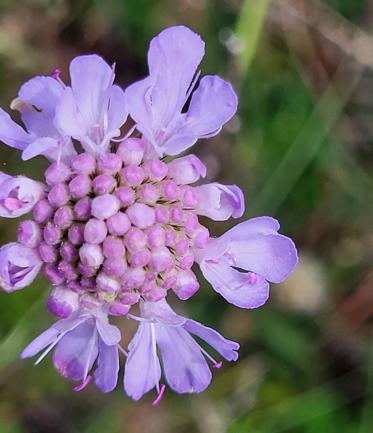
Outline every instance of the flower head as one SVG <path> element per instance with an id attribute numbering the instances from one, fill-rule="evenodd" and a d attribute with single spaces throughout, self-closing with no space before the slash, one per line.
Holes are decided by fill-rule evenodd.
<path id="1" fill-rule="evenodd" d="M 33 212 L 18 228 L 18 242 L 5 245 L 0 250 L 0 287 L 8 292 L 27 287 L 41 270 L 52 286 L 46 306 L 59 320 L 27 346 L 21 357 L 31 357 L 44 350 L 37 363 L 53 348 L 55 368 L 67 379 L 82 382 L 74 389 L 81 390 L 90 382 L 92 369 L 95 384 L 105 393 L 116 387 L 119 364 L 118 350 L 128 357 L 125 369 L 124 386 L 128 395 L 136 400 L 153 388 L 157 388 L 159 402 L 166 388 L 161 383 L 162 370 L 167 384 L 178 393 L 201 392 L 209 385 L 212 375 L 207 360 L 216 368 L 222 366 L 193 337 L 201 338 L 227 361 L 237 360 L 238 344 L 223 337 L 213 329 L 174 313 L 165 300 L 172 291 L 182 302 L 195 295 L 200 287 L 192 267 L 196 262 L 213 288 L 232 304 L 245 308 L 255 308 L 266 302 L 270 282 L 278 283 L 288 276 L 297 263 L 296 249 L 290 239 L 278 233 L 279 226 L 276 220 L 266 217 L 249 220 L 238 225 L 219 238 L 213 238 L 198 217 L 203 216 L 219 221 L 241 217 L 244 212 L 244 196 L 238 186 L 215 183 L 195 186 L 206 176 L 206 167 L 195 154 L 165 160 L 164 155 L 175 156 L 190 147 L 199 139 L 215 135 L 236 112 L 237 98 L 230 84 L 215 76 L 206 76 L 199 81 L 198 66 L 204 54 L 204 44 L 200 37 L 184 26 L 164 30 L 151 42 L 148 55 L 149 76 L 123 90 L 114 83 L 114 68 L 95 55 L 77 57 L 70 64 L 71 85 L 62 82 L 57 69 L 50 77 L 36 77 L 24 84 L 12 106 L 20 112 L 24 127 L 17 125 L 5 111 L 0 111 L 0 138 L 5 144 L 21 150 L 23 160 L 41 154 L 48 158 L 50 164 L 44 174 L 44 185 L 24 177 L 11 177 L 0 172 L 0 215 L 11 218 Z M 139 321 L 139 327 L 126 352 L 119 344 L 121 337 L 118 328 L 108 323 L 113 315 Z M 129 113 L 135 126 L 124 136 L 120 133 Z M 133 314 L 136 304 L 140 309 L 140 316 Z"/>

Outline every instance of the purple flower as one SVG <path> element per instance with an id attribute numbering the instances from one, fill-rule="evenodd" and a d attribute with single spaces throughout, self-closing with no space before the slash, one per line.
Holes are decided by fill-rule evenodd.
<path id="1" fill-rule="evenodd" d="M 10 292 L 21 289 L 30 285 L 38 273 L 42 265 L 42 262 L 36 250 L 17 243 L 9 243 L 0 248 L 0 288 L 7 292 Z"/>
<path id="2" fill-rule="evenodd" d="M 215 291 L 219 293 L 229 302 L 239 307 L 246 308 L 257 308 L 265 303 L 269 295 L 269 282 L 279 283 L 286 279 L 298 262 L 297 252 L 293 241 L 288 237 L 278 234 L 280 226 L 276 219 L 268 217 L 258 217 L 246 221 L 234 227 L 219 238 L 211 240 L 209 246 L 203 251 L 198 259 L 201 270 L 204 276 L 211 284 Z"/>
<path id="3" fill-rule="evenodd" d="M 31 211 L 36 203 L 44 196 L 44 186 L 40 183 L 23 176 L 12 177 L 0 172 L 0 217 L 13 218 L 18 217 Z"/>
<path id="4" fill-rule="evenodd" d="M 43 350 L 44 351 L 34 364 L 40 363 L 50 351 L 54 348 L 53 362 L 56 369 L 66 378 L 73 381 L 81 381 L 81 385 L 76 386 L 74 390 L 79 391 L 87 385 L 92 378 L 89 374 L 96 360 L 97 364 L 94 374 L 94 381 L 97 387 L 103 392 L 110 392 L 116 387 L 119 368 L 118 344 L 121 338 L 120 332 L 118 328 L 108 323 L 107 316 L 100 311 L 95 312 L 81 311 L 69 318 L 58 321 L 35 339 L 22 351 L 21 358 L 31 358 Z"/>
<path id="5" fill-rule="evenodd" d="M 166 29 L 151 41 L 148 53 L 149 76 L 126 89 L 126 100 L 131 117 L 135 120 L 138 129 L 152 146 L 159 156 L 168 155 L 176 155 L 190 147 L 200 138 L 207 138 L 218 134 L 224 124 L 229 121 L 236 111 L 237 107 L 237 97 L 230 84 L 216 76 L 206 76 L 201 79 L 197 88 L 193 93 L 199 74 L 195 75 L 204 54 L 204 43 L 199 36 L 184 26 L 177 26 Z M 181 112 L 191 94 L 188 112 Z"/>
<path id="6" fill-rule="evenodd" d="M 31 357 L 44 350 L 37 364 L 54 348 L 54 365 L 65 378 L 82 382 L 74 388 L 78 392 L 90 382 L 93 369 L 95 383 L 105 393 L 116 387 L 119 366 L 118 349 L 128 356 L 124 380 L 125 390 L 135 401 L 154 387 L 159 391 L 154 405 L 161 400 L 166 386 L 160 384 L 161 366 L 157 350 L 162 358 L 163 373 L 170 387 L 178 393 L 201 392 L 209 385 L 212 376 L 207 360 L 217 369 L 221 366 L 193 338 L 202 339 L 229 362 L 237 359 L 238 344 L 223 337 L 213 329 L 175 314 L 166 302 L 169 291 L 185 302 L 201 289 L 192 265 L 198 263 L 204 275 L 218 293 L 237 306 L 250 309 L 261 305 L 267 300 L 269 282 L 280 282 L 292 271 L 297 262 L 296 248 L 289 238 L 278 234 L 278 222 L 268 217 L 255 218 L 240 224 L 219 238 L 211 238 L 209 231 L 198 219 L 203 216 L 219 221 L 241 217 L 244 212 L 244 198 L 239 186 L 215 183 L 193 186 L 206 176 L 206 167 L 196 155 L 187 155 L 165 162 L 163 155 L 177 155 L 200 139 L 216 135 L 237 109 L 237 98 L 231 86 L 217 76 L 200 77 L 196 71 L 204 53 L 204 44 L 200 37 L 185 27 L 179 26 L 162 31 L 151 43 L 148 55 L 149 76 L 124 91 L 114 84 L 114 68 L 95 55 L 77 57 L 70 64 L 71 86 L 63 84 L 57 69 L 50 77 L 36 76 L 23 85 L 11 106 L 20 112 L 25 129 L 12 121 L 8 114 L 0 109 L 0 140 L 21 151 L 23 160 L 41 154 L 52 162 L 44 173 L 44 184 L 20 176 L 12 177 L 0 172 L 0 216 L 11 218 L 20 216 L 32 211 L 32 216 L 18 225 L 18 243 L 10 243 L 0 248 L 0 287 L 8 292 L 27 287 L 41 270 L 52 286 L 47 303 L 48 310 L 60 320 L 26 347 L 21 357 Z M 140 322 L 139 328 L 129 346 L 129 354 L 119 346 L 120 331 L 109 323 L 109 316 L 125 316 Z M 131 309 L 138 304 L 142 317 L 133 316 Z M 136 126 L 125 124 L 128 112 Z M 120 136 L 122 125 L 128 132 L 124 138 Z"/>
<path id="7" fill-rule="evenodd" d="M 139 399 L 146 393 L 155 387 L 158 393 L 158 397 L 153 404 L 157 404 L 160 400 L 164 391 L 164 386 L 160 386 L 161 369 L 157 351 L 159 347 L 165 377 L 170 387 L 178 393 L 198 393 L 204 391 L 211 381 L 211 372 L 206 359 L 210 360 L 214 368 L 220 368 L 222 364 L 214 360 L 193 338 L 192 334 L 203 340 L 228 361 L 236 361 L 238 357 L 237 351 L 239 347 L 238 343 L 226 339 L 214 330 L 194 321 L 177 315 L 169 306 L 166 301 L 162 300 L 158 302 L 141 302 L 140 307 L 142 315 L 138 331 L 129 345 L 129 353 L 125 368 L 124 384 L 125 390 L 129 396 L 135 400 Z"/>

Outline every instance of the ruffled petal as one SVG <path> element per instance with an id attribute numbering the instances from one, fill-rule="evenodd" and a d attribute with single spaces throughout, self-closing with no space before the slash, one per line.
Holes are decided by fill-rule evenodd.
<path id="1" fill-rule="evenodd" d="M 215 262 L 211 260 L 207 260 L 200 263 L 200 268 L 207 281 L 209 281 L 215 291 L 219 293 L 230 303 L 236 306 L 249 309 L 259 307 L 265 303 L 269 296 L 269 284 L 262 276 L 249 273 L 243 273 L 234 269 L 224 262 Z"/>
<path id="2" fill-rule="evenodd" d="M 231 119 L 237 110 L 238 99 L 231 85 L 217 76 L 206 76 L 202 78 L 198 87 L 192 96 L 188 112 L 182 115 L 182 117 L 169 140 L 164 144 L 163 148 L 164 154 L 175 155 L 185 150 L 191 146 L 200 138 L 207 138 L 217 135 L 220 131 L 223 125 Z"/>
<path id="3" fill-rule="evenodd" d="M 180 113 L 186 101 L 186 94 L 195 74 L 196 70 L 202 59 L 204 54 L 204 43 L 200 37 L 189 29 L 183 26 L 174 26 L 163 31 L 151 41 L 148 54 L 149 74 L 153 83 L 151 95 L 153 120 L 153 127 L 156 132 L 167 126 L 173 121 L 174 117 Z"/>
<path id="4" fill-rule="evenodd" d="M 239 348 L 239 344 L 233 341 L 229 340 L 225 338 L 219 333 L 215 330 L 211 328 L 205 326 L 200 323 L 193 320 L 188 319 L 184 325 L 184 329 L 202 339 L 218 352 L 222 356 L 228 361 L 235 361 L 238 359 L 238 355 L 237 351 Z"/>
<path id="5" fill-rule="evenodd" d="M 93 320 L 87 320 L 72 330 L 66 333 L 57 344 L 53 357 L 54 366 L 59 371 L 61 375 L 68 379 L 76 381 L 83 380 L 85 379 L 85 374 L 90 371 L 98 354 L 98 335 Z"/>
<path id="6" fill-rule="evenodd" d="M 271 217 L 265 216 L 260 217 L 252 218 L 241 223 L 235 226 L 229 230 L 222 236 L 226 239 L 233 240 L 242 240 L 246 239 L 249 235 L 266 234 L 276 234 L 280 228 L 279 222 L 275 219 Z"/>
<path id="7" fill-rule="evenodd" d="M 125 97 L 125 93 L 119 86 L 115 85 L 110 88 L 109 95 L 108 121 L 107 131 L 113 131 L 119 129 L 124 124 L 126 120 L 128 115 L 128 111 L 126 106 Z"/>
<path id="8" fill-rule="evenodd" d="M 83 139 L 89 132 L 88 125 L 80 112 L 71 88 L 67 87 L 64 92 L 60 101 L 56 108 L 55 123 L 56 127 L 65 134 L 79 140 Z"/>
<path id="9" fill-rule="evenodd" d="M 48 137 L 42 137 L 35 140 L 30 144 L 26 147 L 22 154 L 22 159 L 26 161 L 36 156 L 41 155 L 45 156 L 48 160 L 53 161 L 64 161 L 69 162 L 77 153 L 72 142 L 70 138 L 67 137 L 61 138 L 58 140 Z"/>
<path id="10" fill-rule="evenodd" d="M 22 352 L 20 356 L 22 358 L 29 358 L 34 356 L 55 341 L 55 340 L 59 333 L 57 329 L 52 326 L 41 334 L 28 344 Z"/>
<path id="11" fill-rule="evenodd" d="M 25 130 L 12 120 L 10 116 L 5 111 L 0 108 L 0 140 L 10 147 L 15 148 L 21 150 L 25 149 L 30 142 L 35 138 L 30 134 L 28 134 Z"/>
<path id="12" fill-rule="evenodd" d="M 42 184 L 23 176 L 13 177 L 1 174 L 0 181 L 3 180 L 0 184 L 0 216 L 10 218 L 14 218 L 29 213 L 37 202 L 44 196 L 44 188 Z"/>
<path id="13" fill-rule="evenodd" d="M 155 320 L 166 325 L 173 326 L 180 326 L 184 324 L 186 320 L 185 318 L 176 314 L 170 307 L 165 299 L 155 302 L 140 302 L 140 309 L 142 317 L 151 320 Z"/>
<path id="14" fill-rule="evenodd" d="M 192 154 L 190 154 L 183 157 L 175 159 L 168 164 L 168 176 L 174 180 L 178 183 L 184 185 L 193 183 L 197 181 L 202 177 L 204 178 L 206 175 L 206 167 L 198 157 Z"/>
<path id="15" fill-rule="evenodd" d="M 198 214 L 206 216 L 216 221 L 221 221 L 229 219 L 230 217 L 237 218 L 241 217 L 243 215 L 245 206 L 243 193 L 240 188 L 235 185 L 224 185 L 217 183 L 212 183 L 196 187 L 194 190 L 197 200 L 196 210 Z"/>
<path id="16" fill-rule="evenodd" d="M 159 360 L 154 350 L 152 338 L 152 332 L 151 328 L 152 324 L 144 322 L 141 322 L 135 335 L 129 345 L 129 354 L 126 363 L 124 375 L 124 388 L 128 396 L 135 400 L 139 400 L 143 395 L 155 387 L 159 381 L 161 376 L 161 370 Z"/>
<path id="17" fill-rule="evenodd" d="M 87 125 L 93 126 L 96 125 L 102 125 L 105 111 L 106 113 L 110 88 L 114 79 L 114 71 L 102 58 L 96 55 L 87 55 L 74 58 L 70 65 L 71 86 L 77 106 Z"/>
<path id="18" fill-rule="evenodd" d="M 58 81 L 50 77 L 44 76 L 37 76 L 26 82 L 21 88 L 19 92 L 19 98 L 28 105 L 20 105 L 16 107 L 21 113 L 22 120 L 25 124 L 28 131 L 33 133 L 38 136 L 58 137 L 58 133 L 53 123 L 56 107 L 63 94 L 63 87 Z"/>
<path id="19" fill-rule="evenodd" d="M 211 372 L 198 344 L 193 339 L 186 330 L 181 327 L 177 327 L 165 326 L 159 323 L 155 324 L 157 343 L 160 349 L 166 379 L 170 387 L 175 391 L 179 393 L 199 393 L 206 389 L 210 383 L 212 377 Z"/>
<path id="20" fill-rule="evenodd" d="M 297 250 L 292 240 L 285 236 L 277 234 L 271 235 L 259 235 L 247 236 L 245 240 L 233 241 L 230 244 L 230 252 L 234 266 L 259 274 L 271 282 L 276 283 L 282 282 L 293 270 L 298 263 Z"/>
<path id="21" fill-rule="evenodd" d="M 116 326 L 112 325 L 105 320 L 100 319 L 96 319 L 96 326 L 101 338 L 105 344 L 109 346 L 113 346 L 117 345 L 120 341 L 121 339 L 121 335 L 120 331 Z"/>
<path id="22" fill-rule="evenodd" d="M 119 359 L 118 348 L 115 346 L 109 346 L 105 344 L 101 339 L 99 342 L 99 352 L 97 362 L 97 367 L 94 374 L 94 378 L 96 386 L 103 392 L 106 393 L 112 391 L 116 387 L 118 379 L 119 365 Z"/>

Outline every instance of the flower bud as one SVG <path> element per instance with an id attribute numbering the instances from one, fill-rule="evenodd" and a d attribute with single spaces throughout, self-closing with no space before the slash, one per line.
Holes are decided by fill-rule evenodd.
<path id="1" fill-rule="evenodd" d="M 99 245 L 84 243 L 79 250 L 79 254 L 81 262 L 85 265 L 93 268 L 97 268 L 103 263 L 104 259 L 104 258 L 101 247 Z M 87 276 L 91 276 L 89 275 L 84 275 Z"/>
<path id="2" fill-rule="evenodd" d="M 137 226 L 139 228 L 144 229 L 151 226 L 155 223 L 155 213 L 153 209 L 146 205 L 142 203 L 135 203 L 127 209 L 127 215 L 133 225 Z"/>
<path id="3" fill-rule="evenodd" d="M 117 151 L 117 155 L 121 158 L 125 165 L 139 165 L 141 162 L 144 155 L 145 150 L 145 146 L 144 142 L 140 139 L 136 138 L 128 138 L 121 142 L 119 146 Z"/>
<path id="4" fill-rule="evenodd" d="M 64 319 L 67 318 L 75 311 L 79 308 L 79 295 L 73 291 L 70 290 L 62 286 L 55 286 L 52 290 L 48 298 L 47 307 L 50 312 L 56 316 Z"/>
<path id="5" fill-rule="evenodd" d="M 153 250 L 152 253 L 151 259 L 149 265 L 151 270 L 155 271 L 156 272 L 162 272 L 167 270 L 171 268 L 172 267 L 174 262 L 171 254 L 167 247 L 160 247 Z"/>
<path id="6" fill-rule="evenodd" d="M 191 271 L 179 271 L 177 275 L 177 279 L 176 284 L 173 288 L 173 290 L 178 297 L 182 300 L 187 300 L 197 292 L 199 288 L 199 284 L 193 272 Z"/>
<path id="7" fill-rule="evenodd" d="M 54 223 L 58 228 L 62 229 L 66 229 L 71 226 L 74 217 L 72 209 L 68 206 L 64 206 L 57 209 L 54 215 Z"/>
<path id="8" fill-rule="evenodd" d="M 37 203 L 36 204 L 33 210 L 33 215 L 35 222 L 39 224 L 43 224 L 45 223 L 52 217 L 53 213 L 53 209 L 48 200 L 43 199 Z"/>
<path id="9" fill-rule="evenodd" d="M 79 154 L 73 158 L 71 164 L 73 169 L 75 173 L 79 174 L 88 175 L 92 174 L 95 171 L 96 167 L 96 163 L 95 159 L 93 155 L 89 153 L 82 153 L 80 154 Z"/>
<path id="10" fill-rule="evenodd" d="M 126 234 L 124 239 L 125 245 L 130 252 L 136 252 L 142 250 L 146 247 L 147 243 L 147 237 L 143 231 L 137 228 L 133 227 L 131 227 Z"/>
<path id="11" fill-rule="evenodd" d="M 87 195 L 91 190 L 91 181 L 88 175 L 79 174 L 75 178 L 71 180 L 68 187 L 71 195 L 73 198 L 78 199 L 87 196 Z"/>
<path id="12" fill-rule="evenodd" d="M 115 259 L 124 257 L 125 253 L 125 248 L 123 243 L 121 239 L 117 238 L 118 237 L 109 236 L 104 240 L 103 245 L 103 253 L 106 258 L 111 259 Z"/>
<path id="13" fill-rule="evenodd" d="M 106 274 L 112 277 L 120 277 L 124 275 L 127 269 L 127 263 L 125 257 L 120 257 L 122 258 L 106 259 L 104 262 L 104 269 Z"/>
<path id="14" fill-rule="evenodd" d="M 91 211 L 92 215 L 97 218 L 101 220 L 107 219 L 116 214 L 119 210 L 120 204 L 117 198 L 113 195 L 107 194 L 103 194 L 103 195 L 96 197 L 92 200 Z"/>
<path id="15" fill-rule="evenodd" d="M 88 197 L 84 197 L 77 201 L 74 207 L 74 212 L 76 219 L 83 221 L 85 221 L 90 218 L 91 212 L 91 201 Z"/>
<path id="16" fill-rule="evenodd" d="M 168 167 L 166 163 L 157 159 L 155 160 L 149 160 L 145 162 L 143 166 L 144 168 L 145 173 L 148 178 L 153 181 L 160 181 L 166 177 L 168 171 Z"/>
<path id="17" fill-rule="evenodd" d="M 122 206 L 129 206 L 134 203 L 135 199 L 135 194 L 132 188 L 122 186 L 115 191 L 115 195 L 120 202 Z"/>
<path id="18" fill-rule="evenodd" d="M 120 157 L 116 154 L 112 153 L 106 153 L 102 155 L 101 155 L 98 160 L 97 165 L 99 173 L 113 175 L 119 172 L 122 167 L 122 161 Z"/>
<path id="19" fill-rule="evenodd" d="M 96 176 L 92 182 L 92 187 L 95 194 L 100 195 L 110 193 L 113 191 L 117 184 L 116 180 L 111 175 L 105 174 L 101 174 L 98 176 Z"/>
<path id="20" fill-rule="evenodd" d="M 28 247 L 34 248 L 40 244 L 41 238 L 41 232 L 40 228 L 38 224 L 31 220 L 25 220 L 20 223 L 18 227 L 18 241 L 22 244 Z"/>
<path id="21" fill-rule="evenodd" d="M 68 180 L 71 174 L 70 168 L 61 162 L 54 162 L 46 169 L 45 174 L 46 183 L 51 186 L 61 183 L 62 183 Z"/>
<path id="22" fill-rule="evenodd" d="M 99 244 L 103 242 L 106 237 L 107 233 L 107 228 L 105 222 L 94 218 L 91 218 L 86 224 L 84 230 L 84 239 L 86 243 L 93 244 Z"/>
<path id="23" fill-rule="evenodd" d="M 141 167 L 133 165 L 130 165 L 121 170 L 120 175 L 122 182 L 131 186 L 136 186 L 140 185 L 143 181 L 145 176 L 144 171 Z"/>
<path id="24" fill-rule="evenodd" d="M 62 233 L 61 229 L 57 227 L 57 226 L 50 222 L 48 222 L 44 228 L 43 233 L 43 237 L 45 242 L 49 245 L 55 245 L 59 243 L 62 235 Z"/>
<path id="25" fill-rule="evenodd" d="M 122 212 L 119 212 L 107 219 L 106 223 L 109 233 L 114 236 L 122 236 L 130 229 L 131 225 L 131 223 L 129 219 L 126 214 Z"/>
<path id="26" fill-rule="evenodd" d="M 49 192 L 48 196 L 48 200 L 51 206 L 55 208 L 58 208 L 65 205 L 70 199 L 70 196 L 69 191 L 65 183 L 59 183 L 61 184 L 54 185 L 50 191 Z"/>
<path id="27" fill-rule="evenodd" d="M 44 263 L 53 263 L 57 261 L 58 257 L 58 253 L 57 249 L 53 246 L 49 245 L 45 242 L 41 242 L 38 247 L 39 254 Z"/>
<path id="28" fill-rule="evenodd" d="M 183 157 L 175 159 L 168 164 L 168 176 L 180 185 L 193 183 L 197 181 L 202 177 L 206 177 L 206 168 L 198 157 L 194 155 L 188 155 Z"/>

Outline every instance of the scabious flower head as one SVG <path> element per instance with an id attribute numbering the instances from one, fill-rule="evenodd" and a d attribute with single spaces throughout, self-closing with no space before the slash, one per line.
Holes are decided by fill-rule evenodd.
<path id="1" fill-rule="evenodd" d="M 31 216 L 19 224 L 18 241 L 0 248 L 0 286 L 8 292 L 24 288 L 31 283 L 40 270 L 53 286 L 46 306 L 59 320 L 27 346 L 21 357 L 31 357 L 44 350 L 37 363 L 53 350 L 54 366 L 65 378 L 80 382 L 74 389 L 80 391 L 94 378 L 95 384 L 105 393 L 116 387 L 119 366 L 118 353 L 122 352 L 127 358 L 124 377 L 124 389 L 135 400 L 155 387 L 158 393 L 154 405 L 160 401 L 166 387 L 161 382 L 161 357 L 164 379 L 175 392 L 202 392 L 212 380 L 207 360 L 216 368 L 222 366 L 192 336 L 202 339 L 227 361 L 236 361 L 239 346 L 208 327 L 176 314 L 165 300 L 171 291 L 183 302 L 199 292 L 199 284 L 192 267 L 196 263 L 213 288 L 229 302 L 241 308 L 257 308 L 268 299 L 269 282 L 279 283 L 289 275 L 297 263 L 296 249 L 292 241 L 279 233 L 278 221 L 268 217 L 254 218 L 238 225 L 219 238 L 214 238 L 198 219 L 201 215 L 217 221 L 243 217 L 244 209 L 244 193 L 235 185 L 207 184 L 194 186 L 206 176 L 206 167 L 195 154 L 172 158 L 190 147 L 199 139 L 215 136 L 236 112 L 237 98 L 230 84 L 216 76 L 199 77 L 198 66 L 204 54 L 204 44 L 200 37 L 184 26 L 168 28 L 152 40 L 148 54 L 149 76 L 123 90 L 114 83 L 114 68 L 95 55 L 77 57 L 70 64 L 71 84 L 64 84 L 56 70 L 50 77 L 35 77 L 23 85 L 12 107 L 20 111 L 25 129 L 13 122 L 7 113 L 0 111 L 0 139 L 6 144 L 22 151 L 23 160 L 42 154 L 51 162 L 44 174 L 44 184 L 20 176 L 14 178 L 0 172 L 0 216 L 11 218 L 32 212 Z M 111 316 L 121 316 L 139 322 L 139 328 L 126 350 L 120 346 L 120 330 L 109 323 Z M 135 124 L 126 135 L 121 135 L 129 116 Z"/>

